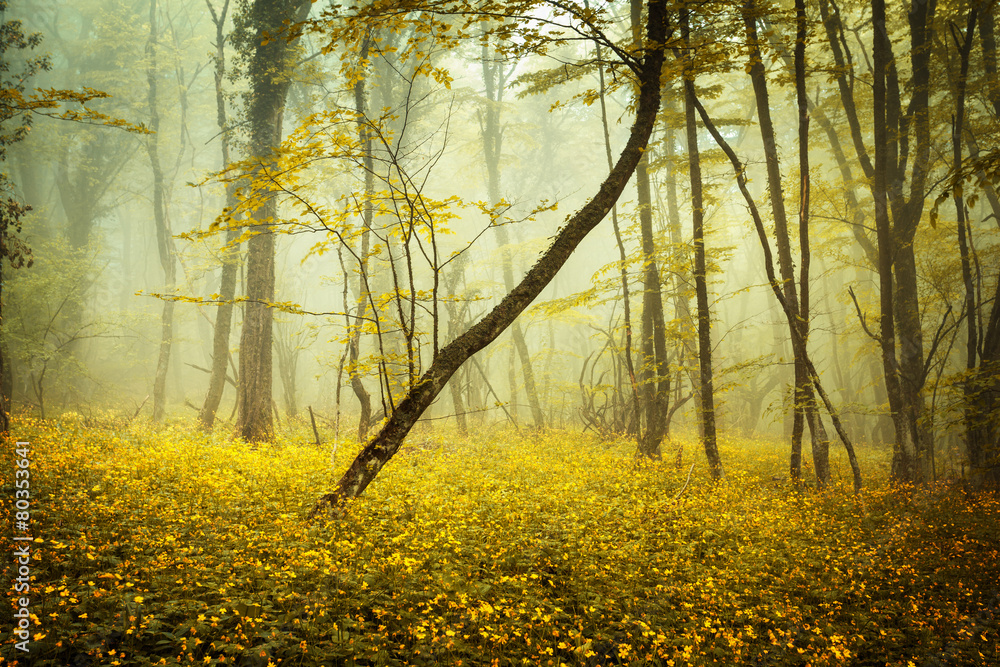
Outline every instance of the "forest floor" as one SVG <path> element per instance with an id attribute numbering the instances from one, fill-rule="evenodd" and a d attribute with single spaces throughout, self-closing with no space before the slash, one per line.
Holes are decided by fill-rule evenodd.
<path id="1" fill-rule="evenodd" d="M 834 488 L 793 490 L 784 479 L 787 445 L 725 438 L 720 443 L 727 478 L 713 485 L 695 439 L 677 438 L 670 444 L 663 464 L 635 463 L 633 446 L 568 432 L 524 433 L 481 427 L 477 438 L 460 438 L 452 429 L 423 427 L 341 519 L 309 523 L 303 518 L 353 458 L 358 444 L 342 443 L 331 468 L 331 447 L 316 447 L 305 423 L 280 434 L 276 444 L 249 448 L 220 429 L 207 436 L 186 422 L 153 429 L 147 424 L 77 417 L 46 421 L 17 419 L 13 436 L 30 444 L 30 522 L 6 534 L 30 534 L 30 592 L 7 591 L 12 609 L 26 596 L 31 620 L 30 654 L 16 649 L 5 620 L 0 664 L 83 667 L 102 665 L 709 665 L 1000 665 L 1000 501 L 996 495 L 967 493 L 957 484 L 891 490 L 886 482 L 888 451 L 861 446 L 864 492 L 852 495 L 847 465 L 837 452 Z M 1 504 L 5 517 L 15 517 L 15 444 L 5 444 Z M 18 563 L 8 555 L 2 560 L 5 581 L 16 581 Z"/>

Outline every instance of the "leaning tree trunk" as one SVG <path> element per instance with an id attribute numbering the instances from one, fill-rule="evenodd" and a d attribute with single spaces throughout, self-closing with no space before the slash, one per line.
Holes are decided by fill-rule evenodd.
<path id="1" fill-rule="evenodd" d="M 663 46 L 666 35 L 665 0 L 648 0 L 647 44 L 654 45 L 636 67 L 640 82 L 636 116 L 629 139 L 614 168 L 602 184 L 597 194 L 565 223 L 550 246 L 515 288 L 478 322 L 443 348 L 416 384 L 408 392 L 376 436 L 369 441 L 342 477 L 336 490 L 321 497 L 312 515 L 329 505 L 338 506 L 362 493 L 402 445 L 402 441 L 424 411 L 438 395 L 458 368 L 477 352 L 495 340 L 544 289 L 582 241 L 610 211 L 626 186 L 644 151 L 656 119 L 660 96 L 659 83 L 663 60 Z"/>

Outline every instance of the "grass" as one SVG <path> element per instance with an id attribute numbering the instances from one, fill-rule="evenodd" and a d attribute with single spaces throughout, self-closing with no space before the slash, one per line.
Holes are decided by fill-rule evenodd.
<path id="1" fill-rule="evenodd" d="M 959 487 L 891 489 L 884 480 L 887 452 L 861 450 L 866 487 L 860 497 L 850 494 L 848 467 L 835 456 L 838 483 L 827 492 L 795 491 L 774 480 L 786 467 L 785 448 L 772 443 L 725 439 L 720 446 L 728 478 L 713 485 L 695 441 L 684 441 L 684 462 L 636 465 L 629 443 L 604 443 L 570 432 L 465 438 L 441 427 L 412 435 L 415 446 L 401 452 L 339 521 L 307 523 L 303 517 L 352 459 L 358 445 L 342 444 L 332 471 L 329 447 L 316 448 L 305 426 L 257 449 L 181 422 L 157 430 L 112 419 L 88 426 L 79 417 L 45 422 L 22 419 L 14 436 L 31 442 L 32 535 L 31 654 L 16 651 L 5 621 L 2 665 L 240 665 L 824 665 L 985 665 L 1000 661 L 997 580 L 1000 551 L 1000 504 L 996 496 L 964 493 Z M 3 515 L 13 517 L 13 469 L 3 466 Z M 2 562 L 8 582 L 15 576 L 9 556 Z M 13 444 L 5 446 L 5 461 L 14 460 Z"/>

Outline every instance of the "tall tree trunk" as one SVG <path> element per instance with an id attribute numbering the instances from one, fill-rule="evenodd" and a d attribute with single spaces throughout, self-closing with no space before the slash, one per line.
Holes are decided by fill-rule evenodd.
<path id="1" fill-rule="evenodd" d="M 802 438 L 804 430 L 806 411 L 811 395 L 809 375 L 804 363 L 806 339 L 802 325 L 804 319 L 796 288 L 794 268 L 774 126 L 772 121 L 766 77 L 756 24 L 760 10 L 755 0 L 746 0 L 742 12 L 749 48 L 749 64 L 748 69 L 754 91 L 764 152 L 771 206 L 773 214 L 779 271 L 783 287 L 784 297 L 791 311 L 789 326 L 800 329 L 790 334 L 792 340 L 795 380 L 790 463 L 790 474 L 793 481 L 801 478 Z"/>
<path id="2" fill-rule="evenodd" d="M 620 228 L 617 212 L 617 204 L 611 210 L 612 226 L 619 254 L 620 267 L 619 271 L 622 290 L 624 341 L 623 357 L 628 379 L 633 410 L 625 410 L 625 414 L 632 414 L 632 419 L 626 416 L 625 431 L 630 435 L 638 435 L 639 408 L 641 404 L 638 389 L 638 383 L 633 361 L 633 334 L 630 293 L 627 264 L 627 256 Z M 595 54 L 598 65 L 599 97 L 602 127 L 607 163 L 609 171 L 614 167 L 609 128 L 606 95 L 606 84 L 602 49 L 599 43 L 595 45 Z M 585 0 L 585 8 L 589 10 L 589 3 Z"/>
<path id="3" fill-rule="evenodd" d="M 885 65 L 885 82 L 886 90 L 884 111 L 889 133 L 885 143 L 886 193 L 892 217 L 891 231 L 894 298 L 895 333 L 899 345 L 898 380 L 904 414 L 912 442 L 906 441 L 894 451 L 893 474 L 898 479 L 917 482 L 930 478 L 932 435 L 924 420 L 926 410 L 923 392 L 926 379 L 914 239 L 923 212 L 930 156 L 929 93 L 931 51 L 936 0 L 913 1 L 909 14 L 910 42 L 911 99 L 905 112 L 901 105 L 901 88 L 890 41 L 876 29 L 876 44 L 880 45 Z M 909 173 L 909 197 L 905 197 L 906 167 L 911 162 Z M 911 157 L 909 136 L 911 126 L 916 141 Z"/>
<path id="4" fill-rule="evenodd" d="M 597 194 L 575 214 L 568 219 L 549 247 L 516 287 L 494 308 L 474 325 L 443 348 L 419 381 L 409 391 L 377 435 L 366 445 L 341 479 L 336 490 L 321 497 L 312 514 L 329 505 L 338 506 L 346 500 L 360 495 L 397 451 L 408 432 L 461 365 L 481 349 L 495 340 L 545 288 L 584 238 L 609 212 L 626 186 L 644 151 L 656 119 L 660 96 L 659 85 L 666 31 L 665 0 L 649 0 L 646 44 L 656 46 L 647 50 L 637 70 L 640 84 L 635 120 L 629 139 L 614 168 L 602 184 Z"/>
<path id="5" fill-rule="evenodd" d="M 697 339 L 698 323 L 691 317 L 690 288 L 685 276 L 676 272 L 670 290 L 674 307 L 675 317 L 681 324 L 682 330 L 680 346 L 682 373 L 688 379 L 695 402 L 697 427 L 700 439 L 705 439 L 698 343 L 692 343 L 692 338 Z M 675 145 L 675 128 L 667 126 L 663 141 L 668 172 L 666 178 L 666 202 L 670 243 L 676 250 L 686 246 L 683 236 L 678 201 L 678 182 L 681 175 L 677 167 L 677 159 Z M 676 100 L 671 97 L 666 102 L 669 114 L 676 111 Z"/>
<path id="6" fill-rule="evenodd" d="M 979 350 L 978 329 L 979 317 L 970 251 L 971 239 L 971 228 L 968 224 L 964 198 L 961 190 L 956 190 L 953 195 L 957 218 L 957 233 L 963 282 L 965 290 L 964 307 L 966 326 L 966 377 L 963 386 L 964 403 L 963 407 L 966 436 L 970 467 L 975 470 L 983 466 L 983 452 L 990 443 L 985 441 L 984 430 L 981 426 L 977 408 L 977 388 L 974 381 L 979 360 Z M 958 79 L 956 83 L 956 112 L 954 116 L 952 132 L 953 170 L 957 172 L 962 167 L 962 136 L 964 127 L 966 94 L 969 65 L 979 7 L 973 7 L 969 12 L 964 40 L 959 45 L 960 66 Z"/>
<path id="7" fill-rule="evenodd" d="M 503 92 L 511 72 L 503 72 L 503 60 L 495 61 L 490 58 L 488 43 L 482 45 L 481 63 L 486 96 L 486 108 L 482 120 L 482 135 L 488 182 L 487 186 L 490 205 L 494 207 L 500 203 L 500 161 L 503 135 L 500 120 Z M 535 427 L 540 429 L 545 427 L 545 419 L 538 396 L 531 358 L 520 323 L 515 320 L 511 328 L 513 347 L 510 365 L 512 395 L 516 390 L 513 353 L 516 353 L 520 361 L 527 398 Z M 513 265 L 509 244 L 509 238 L 506 227 L 496 226 L 495 231 L 502 255 L 502 267 L 505 289 L 509 292 L 514 288 Z M 516 415 L 516 399 L 513 406 Z"/>
<path id="8" fill-rule="evenodd" d="M 13 378 L 7 346 L 3 328 L 3 305 L 4 267 L 3 260 L 5 259 L 7 250 L 4 242 L 8 233 L 3 228 L 0 232 L 0 243 L 5 247 L 0 247 L 0 440 L 8 439 L 10 432 L 10 414 L 13 391 Z"/>
<path id="9" fill-rule="evenodd" d="M 895 432 L 892 474 L 896 480 L 919 481 L 929 475 L 932 442 L 929 430 L 923 426 L 925 371 L 913 239 L 922 214 L 927 185 L 930 153 L 929 98 L 930 58 L 936 0 L 913 0 L 909 11 L 911 74 L 909 84 L 901 88 L 886 24 L 886 3 L 882 0 L 872 0 L 873 30 L 873 115 L 875 163 L 873 167 L 864 144 L 855 101 L 845 73 L 851 67 L 839 11 L 826 0 L 821 0 L 820 6 L 835 61 L 842 103 L 847 115 L 858 160 L 868 178 L 875 203 L 876 235 L 878 242 L 878 268 L 880 275 L 880 345 L 886 388 Z M 901 101 L 901 91 L 909 88 L 912 96 L 904 112 Z M 915 150 L 910 154 L 911 129 L 915 137 Z M 904 190 L 909 165 L 909 199 Z M 884 294 L 885 289 L 895 290 L 893 294 Z M 896 341 L 901 349 L 897 360 Z"/>
<path id="10" fill-rule="evenodd" d="M 668 408 L 670 396 L 670 375 L 666 347 L 662 292 L 653 234 L 652 201 L 648 171 L 648 154 L 644 153 L 635 171 L 643 266 L 643 308 L 641 324 L 641 349 L 643 360 L 640 370 L 640 395 L 642 399 L 643 425 L 639 439 L 639 453 L 657 460 L 661 458 L 661 443 L 666 432 Z M 642 0 L 630 0 L 633 46 L 641 46 Z"/>
<path id="11" fill-rule="evenodd" d="M 926 410 L 923 392 L 926 379 L 914 239 L 923 212 L 931 152 L 929 110 L 930 61 L 936 0 L 913 1 L 909 12 L 910 44 L 911 98 L 905 113 L 901 105 L 900 86 L 890 40 L 877 29 L 875 39 L 885 63 L 885 119 L 889 133 L 885 143 L 886 191 L 889 208 L 892 214 L 892 264 L 894 272 L 894 314 L 899 345 L 898 380 L 904 414 L 912 442 L 905 442 L 894 451 L 893 474 L 898 479 L 917 482 L 930 478 L 932 435 L 924 420 Z M 909 162 L 909 198 L 905 196 L 906 167 Z M 911 157 L 909 136 L 911 126 L 916 141 Z M 884 1 L 877 0 L 882 6 L 881 12 L 884 19 Z"/>
<path id="12" fill-rule="evenodd" d="M 694 73 L 689 67 L 693 58 L 691 51 L 688 9 L 683 9 L 681 16 L 683 37 L 688 51 L 684 76 L 686 133 L 691 187 L 693 239 L 695 262 L 694 274 L 696 295 L 698 327 L 698 351 L 702 441 L 713 479 L 720 479 L 723 475 L 723 468 L 717 445 L 714 400 L 714 379 L 712 365 L 711 320 L 708 298 L 704 232 L 704 202 L 696 119 Z"/>
<path id="13" fill-rule="evenodd" d="M 255 204 L 250 219 L 249 231 L 252 235 L 247 242 L 246 301 L 240 349 L 240 381 L 238 400 L 237 432 L 247 443 L 273 440 L 272 414 L 272 332 L 273 316 L 270 305 L 274 299 L 275 274 L 273 225 L 277 218 L 277 194 L 270 189 L 269 182 L 276 158 L 275 151 L 281 140 L 282 118 L 289 82 L 287 57 L 290 45 L 283 35 L 287 21 L 298 22 L 305 19 L 312 3 L 299 0 L 256 0 L 250 9 L 250 24 L 254 33 L 251 58 L 248 73 L 251 83 L 251 93 L 247 110 L 250 137 L 249 144 L 250 156 L 257 163 L 252 176 Z"/>
<path id="14" fill-rule="evenodd" d="M 226 186 L 226 198 L 224 215 L 227 221 L 227 230 L 222 251 L 222 267 L 219 291 L 219 305 L 217 309 L 213 333 L 212 363 L 208 389 L 199 417 L 203 429 L 211 429 L 224 393 L 228 366 L 230 361 L 230 339 L 239 264 L 238 227 L 233 219 L 237 203 L 235 183 L 229 182 Z M 209 0 L 205 0 L 216 28 L 214 81 L 215 87 L 217 119 L 221 142 L 222 170 L 228 169 L 231 161 L 230 154 L 231 138 L 223 84 L 226 70 L 225 57 L 225 37 L 224 28 L 230 0 L 225 0 L 222 10 L 218 14 Z"/>
<path id="15" fill-rule="evenodd" d="M 879 262 L 880 306 L 880 326 L 879 339 L 887 394 L 894 425 L 895 436 L 892 474 L 898 479 L 913 479 L 916 475 L 912 469 L 916 458 L 916 439 L 902 390 L 895 348 L 896 335 L 894 318 L 893 259 L 894 247 L 888 207 L 888 174 L 890 155 L 890 141 L 887 124 L 887 91 L 886 78 L 891 56 L 889 39 L 886 28 L 885 0 L 872 0 L 873 40 L 873 88 L 874 162 L 872 185 Z"/>
<path id="16" fill-rule="evenodd" d="M 467 254 L 463 253 L 452 262 L 452 270 L 446 277 L 444 286 L 446 295 L 445 306 L 448 316 L 447 338 L 451 341 L 465 325 L 465 308 L 460 306 L 456 298 L 459 284 L 464 277 Z M 456 423 L 460 435 L 465 436 L 468 432 L 467 408 L 463 396 L 461 378 L 457 372 L 448 383 L 455 413 Z"/>
<path id="17" fill-rule="evenodd" d="M 666 428 L 666 420 L 670 395 L 670 379 L 665 340 L 662 296 L 659 270 L 655 255 L 649 178 L 647 168 L 649 156 L 645 152 L 636 169 L 635 176 L 637 188 L 643 264 L 643 310 L 641 324 L 643 364 L 640 369 L 640 393 L 644 418 L 639 443 L 639 453 L 657 460 L 661 458 L 661 444 Z"/>
<path id="18" fill-rule="evenodd" d="M 146 47 L 148 92 L 147 97 L 150 115 L 149 128 L 151 133 L 145 141 L 153 176 L 153 206 L 155 229 L 159 258 L 164 274 L 166 292 L 172 292 L 176 281 L 176 265 L 171 236 L 166 219 L 164 200 L 164 179 L 158 152 L 158 133 L 160 124 L 157 95 L 157 68 L 156 51 L 157 31 L 156 0 L 150 0 L 149 13 L 149 35 Z M 166 391 L 166 382 L 171 352 L 173 320 L 175 302 L 167 298 L 163 303 L 161 322 L 161 338 L 153 388 L 153 421 L 162 421 L 165 413 Z"/>
<path id="19" fill-rule="evenodd" d="M 349 337 L 348 344 L 348 374 L 352 390 L 359 402 L 360 410 L 358 426 L 358 442 L 364 442 L 371 428 L 372 411 L 370 394 L 364 384 L 358 369 L 362 328 L 369 304 L 371 288 L 369 284 L 370 242 L 374 212 L 374 164 L 368 114 L 366 73 L 360 71 L 354 86 L 355 109 L 358 116 L 357 125 L 358 137 L 363 150 L 364 180 L 364 203 L 362 209 L 362 232 L 358 279 L 358 296 L 353 324 L 348 320 Z M 373 37 L 370 33 L 363 38 L 358 60 L 358 67 L 363 69 Z"/>
<path id="20" fill-rule="evenodd" d="M 976 446 L 978 450 L 975 455 L 983 465 L 992 460 L 992 477 L 994 484 L 1000 484 L 996 460 L 1000 447 L 1000 276 L 997 276 L 994 296 L 991 301 L 990 311 L 983 319 L 980 341 L 980 362 L 974 377 L 970 379 L 975 389 Z M 986 74 L 987 94 L 995 113 L 1000 117 L 1000 77 L 998 71 L 995 27 L 994 4 L 983 8 L 980 14 L 980 36 L 983 66 Z M 986 185 L 986 193 L 998 225 L 1000 225 L 1000 203 L 992 185 Z M 970 461 L 973 456 L 972 443 L 970 438 Z"/>
<path id="21" fill-rule="evenodd" d="M 808 346 L 810 313 L 810 269 L 809 206 L 810 184 L 809 161 L 809 112 L 806 92 L 805 53 L 808 30 L 805 0 L 795 0 L 796 18 L 796 38 L 794 52 L 794 64 L 796 95 L 798 114 L 799 169 L 800 173 L 799 212 L 799 244 L 801 257 L 799 291 L 800 306 L 798 323 L 803 344 Z M 824 487 L 829 484 L 830 471 L 829 462 L 829 441 L 815 399 L 804 360 L 797 362 L 797 368 L 801 368 L 802 378 L 796 384 L 802 389 L 799 393 L 803 396 L 805 416 L 810 429 L 813 460 L 817 486 Z"/>

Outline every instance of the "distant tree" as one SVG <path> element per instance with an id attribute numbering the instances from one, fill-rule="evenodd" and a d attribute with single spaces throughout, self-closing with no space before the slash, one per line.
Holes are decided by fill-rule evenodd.
<path id="1" fill-rule="evenodd" d="M 501 122 L 501 114 L 505 91 L 515 68 L 491 52 L 487 35 L 483 41 L 480 58 L 484 85 L 485 100 L 479 116 L 484 159 L 487 173 L 487 189 L 490 206 L 496 207 L 501 205 L 501 169 L 500 162 L 504 134 Z M 510 357 L 510 385 L 513 398 L 516 394 L 515 359 L 519 360 L 527 397 L 535 427 L 544 428 L 544 417 L 538 395 L 532 362 L 520 322 L 516 319 L 511 326 L 511 338 L 513 345 Z M 495 226 L 495 231 L 501 254 L 504 288 L 508 291 L 514 288 L 513 258 L 509 244 L 509 235 L 506 226 Z M 517 415 L 517 400 L 512 398 L 512 412 Z"/>
<path id="2" fill-rule="evenodd" d="M 224 392 L 230 360 L 230 339 L 239 264 L 239 228 L 235 219 L 237 202 L 236 193 L 237 186 L 233 179 L 227 179 L 225 211 L 227 230 L 222 250 L 222 266 L 219 291 L 219 303 L 213 329 L 212 363 L 208 389 L 199 416 L 203 428 L 208 429 L 212 427 Z M 215 27 L 215 51 L 213 55 L 214 73 L 214 88 L 216 104 L 216 120 L 220 134 L 221 168 L 223 172 L 230 168 L 233 137 L 223 85 L 226 74 L 225 28 L 230 0 L 225 0 L 221 9 L 217 10 L 210 0 L 205 0 Z"/>
<path id="3" fill-rule="evenodd" d="M 11 62 L 13 57 L 31 51 L 41 42 L 41 34 L 24 34 L 20 21 L 5 21 L 6 0 L 0 0 L 0 163 L 5 164 L 9 146 L 24 139 L 30 128 L 32 103 L 24 97 L 25 81 L 29 80 L 39 71 L 50 68 L 46 57 L 24 58 L 19 68 Z M 4 259 L 15 269 L 32 265 L 31 250 L 21 238 L 22 217 L 31 209 L 17 197 L 7 174 L 0 171 L 0 331 L 4 325 L 3 314 Z M 7 437 L 10 428 L 9 415 L 12 386 L 9 356 L 5 340 L 0 343 L 0 435 Z"/>
<path id="4" fill-rule="evenodd" d="M 157 0 L 149 0 L 149 33 L 146 46 L 147 68 L 147 96 L 150 120 L 149 125 L 150 133 L 145 142 L 153 177 L 153 218 L 159 258 L 167 289 L 172 290 L 176 281 L 176 261 L 172 237 L 167 222 L 164 197 L 164 175 L 159 156 L 159 138 L 160 118 L 157 81 L 159 77 L 157 62 Z M 173 338 L 173 325 L 175 302 L 167 298 L 163 303 L 161 322 L 161 338 L 153 388 L 153 420 L 160 421 L 164 418 L 166 397 L 166 381 Z"/>
<path id="5" fill-rule="evenodd" d="M 107 97 L 105 93 L 90 88 L 79 91 L 51 89 L 28 94 L 29 82 L 39 73 L 51 69 L 49 57 L 29 55 L 41 44 L 41 33 L 25 33 L 20 20 L 6 20 L 7 0 L 0 0 L 0 164 L 7 165 L 7 152 L 10 147 L 26 138 L 31 128 L 33 118 L 40 115 L 82 123 L 117 127 L 136 132 L 145 132 L 144 128 L 106 115 L 86 107 L 86 102 Z M 32 251 L 21 237 L 23 216 L 32 209 L 17 194 L 13 184 L 6 172 L 0 172 L 0 332 L 3 328 L 3 259 L 7 260 L 12 269 L 32 266 Z M 7 349 L 4 341 L 0 341 L 0 431 L 5 437 L 9 431 L 9 413 L 12 383 Z"/>

